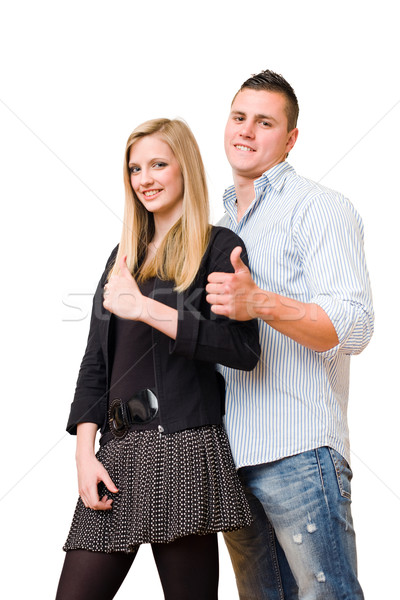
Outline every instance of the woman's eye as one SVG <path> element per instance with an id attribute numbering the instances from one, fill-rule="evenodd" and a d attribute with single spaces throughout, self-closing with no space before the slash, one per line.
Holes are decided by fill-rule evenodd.
<path id="1" fill-rule="evenodd" d="M 168 163 L 162 162 L 158 162 L 153 165 L 156 168 L 162 168 L 168 165 L 166 164 Z"/>
<path id="2" fill-rule="evenodd" d="M 140 171 L 140 167 L 134 166 L 130 167 L 129 170 L 130 174 L 136 174 Z"/>

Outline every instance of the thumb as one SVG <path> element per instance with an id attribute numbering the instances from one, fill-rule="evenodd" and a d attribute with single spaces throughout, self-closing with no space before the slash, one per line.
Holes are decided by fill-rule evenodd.
<path id="1" fill-rule="evenodd" d="M 235 271 L 235 273 L 243 272 L 247 272 L 249 270 L 248 269 L 241 259 L 240 257 L 242 250 L 242 249 L 239 245 L 232 250 L 230 257 L 231 263 Z"/>
<path id="2" fill-rule="evenodd" d="M 101 480 L 106 486 L 109 491 L 113 493 L 117 493 L 119 491 L 117 487 L 115 486 L 108 473 L 104 468 L 104 472 L 101 476 Z"/>
<path id="3" fill-rule="evenodd" d="M 121 257 L 119 265 L 119 269 L 120 275 L 124 275 L 128 274 L 131 275 L 126 262 L 127 258 L 127 255 L 125 255 Z"/>

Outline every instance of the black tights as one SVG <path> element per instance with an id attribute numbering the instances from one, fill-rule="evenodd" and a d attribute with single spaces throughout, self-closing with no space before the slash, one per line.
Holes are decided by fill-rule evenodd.
<path id="1" fill-rule="evenodd" d="M 152 549 L 166 600 L 218 600 L 218 578 L 219 574 L 217 534 L 186 536 L 167 544 L 152 544 Z M 86 550 L 72 550 L 67 552 L 57 592 L 56 600 L 110 600 L 114 597 L 130 569 L 136 554 L 91 552 Z"/>

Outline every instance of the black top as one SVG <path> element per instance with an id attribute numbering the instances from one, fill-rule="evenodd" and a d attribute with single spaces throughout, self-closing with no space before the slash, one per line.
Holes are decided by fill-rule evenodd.
<path id="1" fill-rule="evenodd" d="M 116 398 L 126 401 L 132 397 L 133 393 L 148 388 L 152 390 L 155 386 L 155 381 L 153 359 L 153 353 L 152 328 L 145 323 L 121 318 L 113 316 L 111 325 L 112 335 L 110 341 L 110 353 L 113 357 L 112 364 L 110 387 L 110 401 Z M 144 296 L 150 296 L 154 286 L 154 277 L 138 286 Z"/>

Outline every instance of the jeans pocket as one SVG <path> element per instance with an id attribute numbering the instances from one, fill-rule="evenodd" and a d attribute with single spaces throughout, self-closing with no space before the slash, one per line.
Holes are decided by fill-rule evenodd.
<path id="1" fill-rule="evenodd" d="M 351 498 L 351 480 L 353 475 L 350 467 L 345 459 L 335 450 L 331 448 L 328 448 L 331 456 L 334 468 L 335 468 L 336 476 L 340 493 L 342 496 L 350 500 Z"/>

